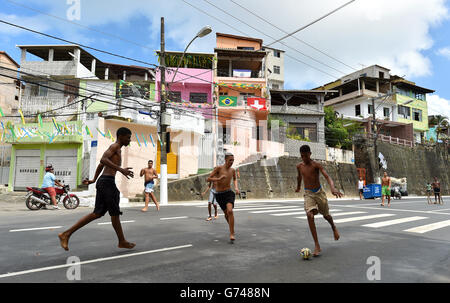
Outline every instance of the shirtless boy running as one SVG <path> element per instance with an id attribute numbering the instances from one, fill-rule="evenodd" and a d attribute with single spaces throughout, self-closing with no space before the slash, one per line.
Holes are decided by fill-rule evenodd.
<path id="1" fill-rule="evenodd" d="M 117 170 L 121 173 L 128 179 L 134 175 L 130 168 L 121 168 L 122 159 L 121 156 L 121 150 L 122 146 L 129 146 L 131 139 L 131 131 L 127 128 L 123 127 L 116 130 L 117 141 L 110 146 L 104 153 L 98 166 L 93 180 L 85 180 L 84 184 L 91 184 L 95 182 L 99 174 L 103 171 L 102 175 L 97 182 L 96 187 L 97 190 L 96 195 L 95 208 L 93 213 L 87 215 L 82 218 L 73 226 L 64 232 L 58 235 L 62 249 L 69 250 L 68 245 L 69 239 L 74 232 L 96 219 L 104 216 L 106 212 L 109 212 L 112 224 L 118 238 L 118 247 L 130 249 L 136 245 L 125 240 L 119 216 L 123 213 L 119 209 L 120 193 L 115 184 L 115 177 Z"/>
<path id="2" fill-rule="evenodd" d="M 237 182 L 236 173 L 235 169 L 231 168 L 233 164 L 234 160 L 234 155 L 227 153 L 225 156 L 225 164 L 221 166 L 215 167 L 211 174 L 207 179 L 207 182 L 215 182 L 216 187 L 215 188 L 216 192 L 215 196 L 219 205 L 225 214 L 225 218 L 229 226 L 230 234 L 230 240 L 232 244 L 235 240 L 234 223 L 234 216 L 233 211 L 235 199 L 235 193 L 231 189 L 231 179 L 233 179 L 236 192 L 239 196 L 239 191 Z"/>
<path id="3" fill-rule="evenodd" d="M 304 145 L 300 147 L 301 158 L 303 162 L 297 165 L 298 179 L 296 192 L 300 192 L 302 180 L 304 180 L 305 189 L 304 196 L 304 207 L 307 214 L 308 222 L 315 244 L 313 256 L 319 256 L 321 249 L 319 243 L 315 223 L 313 217 L 319 213 L 330 223 L 336 242 L 340 237 L 339 233 L 330 214 L 326 195 L 320 184 L 319 177 L 319 173 L 321 172 L 329 184 L 332 194 L 339 198 L 343 196 L 334 186 L 333 182 L 320 163 L 314 161 L 310 158 L 311 154 L 310 146 Z"/>
<path id="4" fill-rule="evenodd" d="M 158 212 L 160 208 L 155 196 L 153 192 L 155 191 L 153 190 L 154 184 L 154 179 L 158 178 L 156 171 L 152 166 L 154 161 L 150 160 L 148 162 L 148 167 L 141 170 L 140 174 L 141 178 L 144 174 L 145 176 L 145 184 L 144 182 L 145 190 L 145 207 L 140 211 L 144 212 L 148 211 L 148 206 L 150 197 L 151 197 L 156 206 Z"/>

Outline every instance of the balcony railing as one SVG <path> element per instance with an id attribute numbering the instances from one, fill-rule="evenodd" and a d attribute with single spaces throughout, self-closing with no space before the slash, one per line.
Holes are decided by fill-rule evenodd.
<path id="1" fill-rule="evenodd" d="M 229 69 L 217 69 L 217 76 L 220 77 L 234 77 L 233 75 L 233 71 L 230 73 Z M 243 77 L 246 78 L 264 78 L 264 72 L 259 70 L 252 70 L 251 73 L 250 77 Z"/>

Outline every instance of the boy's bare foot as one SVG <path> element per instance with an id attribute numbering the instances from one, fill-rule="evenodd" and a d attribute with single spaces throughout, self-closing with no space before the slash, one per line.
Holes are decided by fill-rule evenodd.
<path id="1" fill-rule="evenodd" d="M 148 211 L 148 207 L 144 207 L 144 208 L 140 210 L 143 212 L 147 212 Z"/>
<path id="2" fill-rule="evenodd" d="M 321 249 L 319 245 L 318 247 L 316 246 L 314 250 L 313 257 L 317 257 L 320 256 Z"/>
<path id="3" fill-rule="evenodd" d="M 232 233 L 230 236 L 230 239 L 231 243 L 234 243 L 235 239 L 235 237 Z"/>
<path id="4" fill-rule="evenodd" d="M 205 220 L 207 221 L 211 221 L 212 219 L 212 217 L 210 216 Z"/>
<path id="5" fill-rule="evenodd" d="M 340 236 L 337 229 L 335 229 L 333 230 L 334 236 L 334 238 L 336 241 L 339 240 Z"/>
<path id="6" fill-rule="evenodd" d="M 59 234 L 58 233 L 59 240 L 60 238 L 60 243 L 61 247 L 67 251 L 69 250 L 68 245 L 68 243 L 69 237 L 67 236 L 63 233 Z"/>
<path id="7" fill-rule="evenodd" d="M 125 248 L 130 249 L 134 248 L 136 244 L 125 241 L 126 242 L 119 243 L 118 246 L 120 248 Z"/>

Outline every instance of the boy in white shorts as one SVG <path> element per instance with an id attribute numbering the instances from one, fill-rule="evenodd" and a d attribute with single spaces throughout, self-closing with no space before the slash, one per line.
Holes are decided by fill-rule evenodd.
<path id="1" fill-rule="evenodd" d="M 215 184 L 214 186 L 213 182 L 209 182 L 208 187 L 202 194 L 202 195 L 206 194 L 207 191 L 210 190 L 210 193 L 208 201 L 208 208 L 209 216 L 206 220 L 206 221 L 210 221 L 212 220 L 211 211 L 211 205 L 214 204 L 215 214 L 214 218 L 216 219 L 218 218 L 218 214 L 217 207 L 218 203 L 215 197 L 216 192 L 215 189 Z"/>

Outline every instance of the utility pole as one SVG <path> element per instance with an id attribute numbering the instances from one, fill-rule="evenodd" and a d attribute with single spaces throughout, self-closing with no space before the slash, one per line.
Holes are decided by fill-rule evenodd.
<path id="1" fill-rule="evenodd" d="M 159 122 L 160 144 L 160 205 L 168 205 L 168 197 L 167 174 L 167 167 L 166 138 L 166 127 L 167 123 L 166 118 L 166 98 L 165 91 L 166 87 L 165 82 L 165 40 L 164 17 L 161 17 L 161 41 L 160 64 L 160 73 L 161 77 L 160 88 L 159 95 L 160 93 L 160 109 Z"/>
<path id="2" fill-rule="evenodd" d="M 374 151 L 375 169 L 376 175 L 378 176 L 379 171 L 379 167 L 377 147 L 377 142 L 378 134 L 376 128 L 376 120 L 375 101 L 375 97 L 371 98 L 372 102 L 372 108 L 373 114 L 372 112 L 373 126 L 373 133 Z"/>

